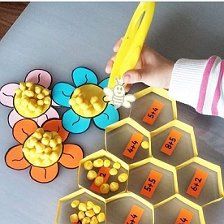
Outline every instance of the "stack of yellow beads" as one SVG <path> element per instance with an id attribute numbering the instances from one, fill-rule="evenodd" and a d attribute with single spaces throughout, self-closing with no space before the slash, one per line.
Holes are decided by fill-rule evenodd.
<path id="1" fill-rule="evenodd" d="M 103 90 L 99 87 L 95 85 L 92 85 L 88 84 L 90 85 L 85 85 L 80 87 L 75 90 L 69 102 L 69 103 L 75 112 L 81 116 L 86 117 L 92 117 L 96 116 L 102 112 L 105 108 L 107 104 L 103 101 L 104 95 Z"/>
<path id="2" fill-rule="evenodd" d="M 57 162 L 62 153 L 62 139 L 57 132 L 49 132 L 45 131 L 41 128 L 38 128 L 25 142 L 23 148 L 23 152 L 25 157 L 29 162 L 35 166 L 40 167 L 47 167 Z"/>
<path id="3" fill-rule="evenodd" d="M 34 84 L 30 82 L 25 82 L 21 83 L 20 84 L 20 85 L 16 92 L 14 99 L 14 105 L 19 114 L 27 118 L 32 118 L 40 116 L 48 110 L 51 104 L 51 99 L 49 90 L 37 84 Z"/>
<path id="4" fill-rule="evenodd" d="M 79 223 L 86 224 L 96 224 L 101 223 L 105 221 L 105 213 L 103 212 L 101 212 L 101 207 L 95 204 L 91 201 L 83 202 L 78 201 L 80 200 L 74 200 L 71 204 L 72 208 L 74 208 L 76 209 L 76 213 L 72 214 L 70 217 L 71 224 L 75 224 Z"/>
<path id="5" fill-rule="evenodd" d="M 100 192 L 103 194 L 107 194 L 111 191 L 112 192 L 116 192 L 118 189 L 119 191 L 119 181 L 121 184 L 122 183 L 126 182 L 128 178 L 128 174 L 126 173 L 124 173 L 118 174 L 119 169 L 121 168 L 121 164 L 118 162 L 113 162 L 107 158 L 106 159 L 100 158 L 97 159 L 93 161 L 91 161 L 89 160 L 84 163 L 84 169 L 88 171 L 87 174 L 87 179 L 94 182 L 96 186 L 100 187 Z M 114 182 L 108 183 L 104 183 L 104 179 L 102 176 L 98 176 L 97 172 L 93 169 L 95 168 L 99 168 L 104 167 L 102 166 L 110 168 L 109 173 L 112 177 L 113 176 L 119 175 L 118 176 L 118 182 L 113 181 Z"/>

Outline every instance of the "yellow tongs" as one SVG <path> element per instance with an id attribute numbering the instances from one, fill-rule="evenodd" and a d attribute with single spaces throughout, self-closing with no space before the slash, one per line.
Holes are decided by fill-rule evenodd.
<path id="1" fill-rule="evenodd" d="M 131 20 L 118 52 L 117 53 L 112 69 L 109 80 L 108 87 L 112 90 L 116 84 L 116 80 L 122 78 L 124 73 L 129 70 L 134 69 L 137 63 L 143 46 L 148 32 L 153 18 L 155 7 L 155 2 L 140 2 Z"/>

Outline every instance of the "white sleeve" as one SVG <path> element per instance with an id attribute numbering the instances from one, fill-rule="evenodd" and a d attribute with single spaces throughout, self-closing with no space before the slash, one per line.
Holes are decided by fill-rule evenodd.
<path id="1" fill-rule="evenodd" d="M 224 63 L 218 56 L 213 56 L 206 60 L 179 59 L 175 64 L 172 73 L 169 91 L 169 95 L 176 100 L 189 105 L 193 107 L 200 113 L 211 115 L 215 115 L 224 117 L 224 77 L 223 79 Z"/>

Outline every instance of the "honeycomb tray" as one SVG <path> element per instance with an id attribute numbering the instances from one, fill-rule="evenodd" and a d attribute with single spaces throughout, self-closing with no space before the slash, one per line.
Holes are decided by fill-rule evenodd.
<path id="1" fill-rule="evenodd" d="M 90 200 L 99 204 L 106 217 L 103 223 L 112 224 L 135 224 L 139 223 L 144 224 L 205 224 L 206 222 L 203 211 L 204 207 L 223 199 L 224 195 L 221 168 L 218 166 L 198 157 L 196 142 L 194 132 L 192 127 L 182 122 L 177 120 L 177 113 L 176 102 L 169 98 L 167 90 L 149 87 L 135 94 L 136 100 L 132 107 L 129 117 L 122 120 L 107 127 L 105 131 L 105 148 L 94 153 L 81 160 L 78 175 L 78 180 L 79 190 L 59 200 L 55 224 L 61 224 L 70 223 L 70 216 L 73 212 L 70 204 L 74 199 L 87 201 Z M 107 194 L 103 194 L 92 187 L 93 181 L 87 180 L 87 170 L 83 169 L 85 161 L 92 161 L 99 159 L 108 159 L 112 162 L 119 162 L 121 166 L 117 173 L 125 173 L 129 176 L 127 182 L 121 183 L 118 190 Z M 103 182 L 116 181 L 116 177 L 109 175 Z M 98 168 L 93 168 L 100 175 Z"/>

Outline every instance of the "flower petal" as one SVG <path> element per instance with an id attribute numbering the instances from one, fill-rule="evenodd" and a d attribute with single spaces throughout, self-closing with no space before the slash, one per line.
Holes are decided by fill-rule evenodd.
<path id="1" fill-rule="evenodd" d="M 103 89 L 108 86 L 109 78 L 107 78 L 103 80 L 99 83 L 99 86 Z"/>
<path id="2" fill-rule="evenodd" d="M 119 114 L 118 109 L 117 111 L 113 105 L 108 105 L 106 109 L 99 115 L 97 117 L 93 118 L 94 122 L 98 128 L 105 129 L 107 126 L 112 124 L 118 121 L 119 121 Z"/>
<path id="3" fill-rule="evenodd" d="M 79 163 L 80 161 L 83 157 L 83 151 L 81 147 L 77 145 L 71 144 L 65 144 L 63 149 L 63 153 L 59 161 L 64 167 L 68 168 L 73 169 L 79 166 Z"/>
<path id="4" fill-rule="evenodd" d="M 53 131 L 57 132 L 60 136 L 62 138 L 63 142 L 68 138 L 69 132 L 68 132 L 64 129 L 62 125 L 62 121 L 59 119 L 50 119 L 52 120 L 47 120 L 42 126 L 42 128 L 46 131 Z"/>
<path id="5" fill-rule="evenodd" d="M 38 70 L 34 70 L 28 73 L 25 79 L 26 82 L 30 82 L 41 85 L 46 88 L 47 88 L 51 85 L 52 79 L 52 77 L 50 73 L 46 71 L 41 69 L 36 69 Z"/>
<path id="6" fill-rule="evenodd" d="M 19 85 L 15 83 L 9 83 L 11 84 L 7 84 L 3 86 L 0 90 L 0 103 L 6 106 L 10 107 L 14 107 L 13 103 L 15 92 L 15 90 L 19 88 Z"/>
<path id="7" fill-rule="evenodd" d="M 34 119 L 39 126 L 41 126 L 46 120 L 54 118 L 59 118 L 59 114 L 58 113 L 54 108 L 51 107 L 45 112 L 46 113 Z"/>
<path id="8" fill-rule="evenodd" d="M 90 124 L 90 119 L 81 117 L 75 113 L 72 109 L 71 109 L 64 113 L 64 114 L 62 118 L 62 123 L 64 128 L 68 131 L 72 133 L 82 133 L 86 131 L 89 128 Z"/>
<path id="9" fill-rule="evenodd" d="M 30 170 L 30 175 L 32 179 L 40 183 L 48 183 L 54 180 L 57 176 L 59 172 L 59 168 L 58 163 L 56 163 L 53 165 L 48 167 L 42 168 L 44 167 L 38 167 L 32 166 Z"/>
<path id="10" fill-rule="evenodd" d="M 15 124 L 16 123 L 20 120 L 24 119 L 24 117 L 23 117 L 17 113 L 18 112 L 14 109 L 9 113 L 8 120 L 9 124 L 12 128 Z"/>
<path id="11" fill-rule="evenodd" d="M 9 167 L 16 170 L 22 170 L 28 168 L 30 165 L 24 157 L 23 154 L 22 149 L 22 145 L 18 145 L 9 149 L 5 157 L 5 161 L 8 167 Z"/>
<path id="12" fill-rule="evenodd" d="M 95 73 L 89 69 L 84 67 L 77 67 L 77 68 L 73 70 L 72 75 L 73 81 L 76 86 L 77 87 L 78 87 L 84 84 L 97 84 L 98 82 L 98 81 L 97 77 Z"/>
<path id="13" fill-rule="evenodd" d="M 16 140 L 20 143 L 23 144 L 28 137 L 33 134 L 38 127 L 35 121 L 34 121 L 30 119 L 24 119 L 19 121 L 14 125 L 13 130 L 13 135 Z"/>
<path id="14" fill-rule="evenodd" d="M 70 84 L 61 82 L 62 83 L 58 83 L 54 86 L 51 95 L 52 93 L 52 97 L 56 104 L 67 107 L 70 107 L 69 101 L 71 96 L 75 89 L 76 88 L 71 85 Z"/>

